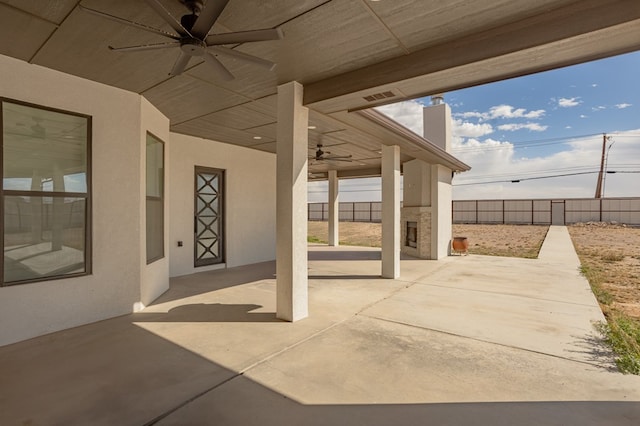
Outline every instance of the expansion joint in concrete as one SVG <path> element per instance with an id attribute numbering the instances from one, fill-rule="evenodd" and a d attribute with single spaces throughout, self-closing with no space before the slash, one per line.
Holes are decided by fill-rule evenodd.
<path id="1" fill-rule="evenodd" d="M 460 338 L 493 345 L 516 350 L 550 357 L 563 360 L 596 367 L 606 369 L 610 366 L 603 366 L 603 363 L 582 361 L 548 353 L 534 350 L 512 345 L 505 344 L 488 340 L 476 338 L 442 330 L 421 326 L 405 322 L 393 320 L 365 314 L 358 313 L 362 316 L 371 319 L 396 324 L 419 329 L 447 335 Z"/>
<path id="2" fill-rule="evenodd" d="M 150 421 L 144 424 L 143 426 L 152 426 L 156 424 L 175 412 L 201 397 L 214 390 L 222 386 L 236 378 L 244 374 L 242 373 L 238 373 L 210 387 L 203 391 L 202 391 L 186 400 L 169 410 L 159 415 Z"/>

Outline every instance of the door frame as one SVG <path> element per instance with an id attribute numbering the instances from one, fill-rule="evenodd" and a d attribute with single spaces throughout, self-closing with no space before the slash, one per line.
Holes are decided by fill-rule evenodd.
<path id="1" fill-rule="evenodd" d="M 220 169 L 209 167 L 196 165 L 194 168 L 194 192 L 193 235 L 194 248 L 193 255 L 194 267 L 199 267 L 222 264 L 226 262 L 226 174 L 224 169 Z M 212 260 L 206 260 L 198 259 L 198 230 L 198 177 L 199 173 L 217 174 L 219 181 L 218 195 L 219 205 L 218 212 L 219 218 L 218 235 L 220 256 Z"/>

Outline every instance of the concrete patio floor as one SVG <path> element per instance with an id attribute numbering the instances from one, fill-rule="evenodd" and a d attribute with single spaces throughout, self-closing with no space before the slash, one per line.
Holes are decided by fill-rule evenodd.
<path id="1" fill-rule="evenodd" d="M 56 333 L 0 348 L 0 425 L 385 425 L 389 424 L 488 425 L 636 425 L 640 423 L 640 377 L 618 374 L 607 350 L 602 347 L 591 323 L 605 320 L 584 278 L 578 274 L 578 262 L 565 227 L 551 227 L 538 260 L 476 256 L 456 256 L 440 261 L 402 259 L 400 280 L 380 279 L 379 249 L 310 246 L 309 279 L 310 317 L 292 324 L 275 319 L 275 264 L 271 262 L 171 279 L 171 289 L 145 311 Z"/>

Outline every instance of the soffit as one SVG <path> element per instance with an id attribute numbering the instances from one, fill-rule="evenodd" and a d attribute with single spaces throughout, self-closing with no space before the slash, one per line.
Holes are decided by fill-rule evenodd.
<path id="1" fill-rule="evenodd" d="M 37 1 L 0 0 L 0 53 L 43 66 L 141 94 L 168 116 L 174 131 L 275 153 L 276 137 L 276 85 L 296 79 L 305 85 L 305 100 L 311 111 L 311 123 L 318 127 L 309 134 L 310 153 L 320 139 L 341 143 L 332 149 L 343 155 L 353 154 L 353 163 L 311 165 L 318 168 L 374 170 L 379 164 L 379 151 L 389 132 L 363 129 L 359 124 L 363 117 L 350 118 L 342 112 L 515 76 L 640 49 L 640 3 L 633 0 L 485 0 L 481 2 L 465 0 L 416 1 L 412 0 L 277 0 L 231 0 L 214 26 L 213 33 L 279 27 L 285 32 L 284 40 L 228 46 L 278 63 L 275 72 L 268 72 L 251 64 L 220 57 L 237 78 L 229 83 L 218 80 L 201 61 L 193 58 L 183 76 L 167 76 L 177 56 L 177 50 L 117 53 L 107 47 L 163 42 L 164 38 L 80 11 L 78 4 L 169 31 L 169 27 L 143 1 L 117 0 L 78 0 Z M 178 17 L 187 12 L 178 0 L 160 0 L 169 11 Z M 370 102 L 363 97 L 389 90 L 394 97 Z M 410 158 L 412 152 L 406 151 L 403 158 Z"/>

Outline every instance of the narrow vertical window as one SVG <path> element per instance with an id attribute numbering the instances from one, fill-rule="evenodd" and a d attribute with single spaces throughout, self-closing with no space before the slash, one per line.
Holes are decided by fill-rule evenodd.
<path id="1" fill-rule="evenodd" d="M 164 143 L 149 133 L 147 133 L 146 144 L 146 254 L 147 264 L 151 263 L 164 257 Z"/>
<path id="2" fill-rule="evenodd" d="M 1 205 L 3 222 L 1 242 L 3 246 L 2 269 L 2 286 L 81 275 L 90 274 L 90 151 L 91 117 L 5 99 L 0 99 L 2 171 Z"/>

